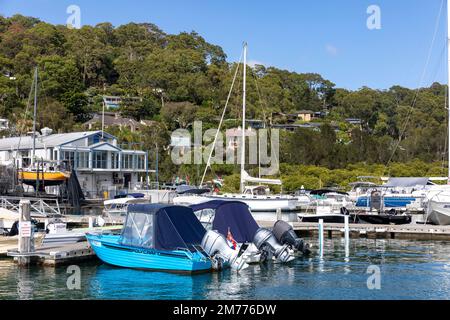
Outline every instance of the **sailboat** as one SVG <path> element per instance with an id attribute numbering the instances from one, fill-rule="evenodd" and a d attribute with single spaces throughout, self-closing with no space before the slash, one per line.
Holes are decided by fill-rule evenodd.
<path id="1" fill-rule="evenodd" d="M 438 225 L 450 225 L 450 191 L 446 188 L 442 188 L 442 190 L 435 190 L 430 192 L 425 196 L 428 200 L 426 211 L 426 222 Z M 448 63 L 447 67 L 448 85 L 447 92 L 448 96 L 447 101 L 449 101 L 450 95 L 450 0 L 447 0 L 447 39 Z M 448 155 L 448 183 L 450 186 L 450 148 L 449 146 Z M 450 139 L 450 106 L 448 109 L 449 114 L 448 121 L 448 139 Z"/>
<path id="2" fill-rule="evenodd" d="M 37 161 L 36 156 L 36 125 L 37 103 L 38 77 L 38 70 L 36 66 L 32 87 L 34 86 L 34 101 L 33 124 L 33 129 L 32 133 L 33 137 L 33 143 L 31 161 L 30 166 L 18 170 L 18 180 L 25 184 L 33 186 L 35 190 L 44 191 L 46 186 L 51 186 L 60 185 L 70 178 L 70 171 L 65 168 L 63 164 L 59 164 L 58 162 L 41 159 Z"/>
<path id="3" fill-rule="evenodd" d="M 240 193 L 234 193 L 218 195 L 205 194 L 199 195 L 185 195 L 173 198 L 174 204 L 192 205 L 214 200 L 242 201 L 248 205 L 252 212 L 274 212 L 280 209 L 283 211 L 292 211 L 296 209 L 298 205 L 298 198 L 290 195 L 272 195 L 267 192 L 268 189 L 261 185 L 280 185 L 283 183 L 278 179 L 272 179 L 251 177 L 245 170 L 245 138 L 246 132 L 245 128 L 246 124 L 246 77 L 247 55 L 247 43 L 244 43 L 243 52 L 243 102 L 242 126 L 241 130 L 242 138 L 242 143 L 240 179 Z M 205 173 L 209 166 L 212 153 L 212 151 L 205 169 Z M 247 183 L 253 183 L 257 186 L 248 186 Z M 204 173 L 203 178 L 206 177 Z"/>

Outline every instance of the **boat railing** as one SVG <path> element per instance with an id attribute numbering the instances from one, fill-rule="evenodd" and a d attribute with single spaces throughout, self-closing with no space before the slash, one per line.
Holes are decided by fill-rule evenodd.
<path id="1" fill-rule="evenodd" d="M 188 248 L 182 247 L 177 247 L 176 250 L 180 251 L 186 254 L 186 256 L 187 256 L 191 259 L 193 258 L 193 254 L 192 253 Z"/>

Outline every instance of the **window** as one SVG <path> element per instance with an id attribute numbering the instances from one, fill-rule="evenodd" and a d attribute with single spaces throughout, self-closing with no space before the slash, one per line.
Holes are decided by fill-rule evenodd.
<path id="1" fill-rule="evenodd" d="M 103 169 L 107 169 L 107 152 L 105 151 L 94 151 L 93 154 L 93 168 Z"/>
<path id="2" fill-rule="evenodd" d="M 61 160 L 66 161 L 72 166 L 74 165 L 75 156 L 75 152 L 71 151 L 62 151 L 62 156 Z"/>
<path id="3" fill-rule="evenodd" d="M 77 152 L 76 159 L 76 167 L 79 168 L 89 168 L 89 153 L 87 152 Z"/>
<path id="4" fill-rule="evenodd" d="M 97 134 L 96 135 L 90 136 L 88 139 L 88 145 L 90 145 L 95 144 L 100 142 L 100 140 L 101 136 Z"/>
<path id="5" fill-rule="evenodd" d="M 124 154 L 122 155 L 123 159 L 123 164 L 122 168 L 125 169 L 132 169 L 136 166 L 133 165 L 134 157 L 132 154 Z"/>
<path id="6" fill-rule="evenodd" d="M 111 155 L 111 168 L 114 169 L 118 169 L 119 167 L 119 153 L 115 152 L 112 152 Z"/>
<path id="7" fill-rule="evenodd" d="M 145 155 L 138 155 L 137 158 L 137 169 L 145 169 Z"/>

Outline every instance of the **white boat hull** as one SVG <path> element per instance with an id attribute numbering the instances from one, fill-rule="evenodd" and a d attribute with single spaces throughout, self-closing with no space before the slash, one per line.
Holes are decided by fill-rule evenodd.
<path id="1" fill-rule="evenodd" d="M 434 224 L 439 225 L 450 225 L 450 202 L 442 202 L 430 200 L 429 205 L 428 221 Z"/>
<path id="2" fill-rule="evenodd" d="M 274 212 L 278 209 L 281 209 L 283 211 L 294 211 L 297 207 L 297 199 L 292 197 L 261 196 L 230 195 L 211 195 L 205 196 L 180 196 L 173 199 L 173 203 L 179 205 L 193 205 L 202 203 L 214 200 L 235 201 L 240 201 L 246 203 L 249 207 L 252 212 Z"/>

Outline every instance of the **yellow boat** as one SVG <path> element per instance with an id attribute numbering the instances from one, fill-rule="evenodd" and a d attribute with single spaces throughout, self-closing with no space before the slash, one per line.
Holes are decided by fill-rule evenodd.
<path id="1" fill-rule="evenodd" d="M 61 170 L 53 163 L 46 162 L 44 163 L 41 162 L 33 165 L 28 168 L 23 169 L 18 171 L 18 179 L 23 183 L 35 187 L 38 182 L 40 188 L 47 186 L 59 185 L 63 183 L 70 178 L 70 171 Z"/>

